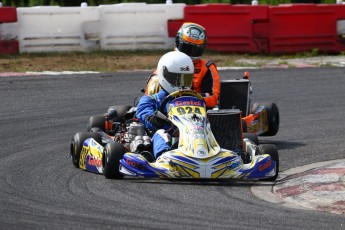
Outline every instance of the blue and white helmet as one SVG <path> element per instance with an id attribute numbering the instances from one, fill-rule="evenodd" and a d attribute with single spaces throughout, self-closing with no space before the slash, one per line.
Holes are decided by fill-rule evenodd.
<path id="1" fill-rule="evenodd" d="M 191 89 L 194 71 L 194 66 L 191 58 L 187 55 L 181 52 L 177 51 L 171 51 L 162 56 L 158 63 L 157 69 L 158 73 L 158 80 L 163 89 L 169 93 L 169 94 L 176 91 L 180 90 Z"/>

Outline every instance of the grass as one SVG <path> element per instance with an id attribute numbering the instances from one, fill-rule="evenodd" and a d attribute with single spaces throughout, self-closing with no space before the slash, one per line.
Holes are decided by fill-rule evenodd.
<path id="1" fill-rule="evenodd" d="M 55 53 L 29 53 L 10 55 L 0 55 L 0 72 L 25 72 L 48 71 L 86 71 L 109 72 L 114 72 L 126 70 L 151 70 L 155 69 L 160 57 L 169 50 L 157 50 L 155 51 L 100 51 L 87 53 L 81 52 Z M 215 62 L 217 66 L 238 67 L 259 67 L 279 58 L 279 64 L 288 64 L 288 60 L 293 58 L 312 57 L 319 55 L 319 51 L 316 49 L 310 52 L 301 53 L 293 55 L 267 55 L 233 54 L 208 51 L 204 54 L 204 58 Z M 339 55 L 345 55 L 344 53 Z"/>

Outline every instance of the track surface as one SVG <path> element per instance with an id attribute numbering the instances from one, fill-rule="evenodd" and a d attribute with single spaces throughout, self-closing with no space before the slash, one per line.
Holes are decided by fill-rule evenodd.
<path id="1" fill-rule="evenodd" d="M 148 72 L 63 76 L 0 77 L 0 141 L 0 229 L 95 229 L 106 228 L 119 229 L 123 228 L 138 229 L 304 229 L 345 229 L 345 220 L 344 215 L 287 208 L 258 199 L 250 191 L 251 183 L 233 182 L 223 183 L 154 181 L 133 179 L 119 181 L 106 179 L 101 175 L 93 174 L 74 168 L 69 157 L 69 143 L 73 134 L 78 131 L 84 131 L 89 116 L 105 112 L 110 105 L 123 104 L 132 104 L 134 96 L 141 96 L 139 90 L 146 82 Z M 321 161 L 345 158 L 345 124 L 344 120 L 345 108 L 345 68 L 309 68 L 307 69 L 263 69 L 251 71 L 254 102 L 273 101 L 279 106 L 281 117 L 281 126 L 277 137 L 261 138 L 261 142 L 276 144 L 279 151 L 282 170 Z M 233 79 L 241 76 L 243 71 L 221 71 L 222 79 Z"/>

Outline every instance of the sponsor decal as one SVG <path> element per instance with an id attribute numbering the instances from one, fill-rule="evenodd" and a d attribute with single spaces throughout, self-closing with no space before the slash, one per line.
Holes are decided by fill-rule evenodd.
<path id="1" fill-rule="evenodd" d="M 234 159 L 236 160 L 233 160 L 227 163 L 227 167 L 228 169 L 232 169 L 238 167 L 240 163 L 240 160 L 238 159 Z"/>
<path id="2" fill-rule="evenodd" d="M 265 170 L 266 169 L 272 164 L 272 160 L 267 161 L 265 164 L 259 166 L 259 170 L 260 172 Z"/>
<path id="3" fill-rule="evenodd" d="M 82 150 L 80 154 L 79 165 L 80 168 L 85 169 L 86 169 L 86 158 L 89 153 L 89 149 L 90 148 L 83 146 Z"/>
<path id="4" fill-rule="evenodd" d="M 201 101 L 197 101 L 191 100 L 189 101 L 175 101 L 175 106 L 181 106 L 188 105 L 197 106 L 201 106 Z"/>
<path id="5" fill-rule="evenodd" d="M 101 167 L 102 167 L 102 160 L 99 158 L 89 157 L 88 160 L 88 165 L 92 166 Z"/>
<path id="6" fill-rule="evenodd" d="M 189 66 L 185 66 L 187 67 L 180 67 L 180 71 L 190 71 L 190 70 Z"/>
<path id="7" fill-rule="evenodd" d="M 135 168 L 137 168 L 141 170 L 143 170 L 146 168 L 144 166 L 127 158 L 126 161 L 127 164 Z"/>
<path id="8" fill-rule="evenodd" d="M 135 162 L 134 162 L 127 158 L 126 161 L 127 164 L 133 167 L 137 167 L 138 164 Z"/>

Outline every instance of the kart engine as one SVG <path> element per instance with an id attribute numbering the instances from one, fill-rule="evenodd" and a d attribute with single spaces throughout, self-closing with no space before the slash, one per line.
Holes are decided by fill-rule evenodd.
<path id="1" fill-rule="evenodd" d="M 145 125 L 134 119 L 133 118 L 132 122 L 125 124 L 122 128 L 117 134 L 115 138 L 116 139 L 124 144 L 125 147 L 132 152 L 140 152 L 146 150 L 146 151 L 150 151 L 152 147 L 152 144 L 151 139 L 147 134 L 145 130 Z"/>

